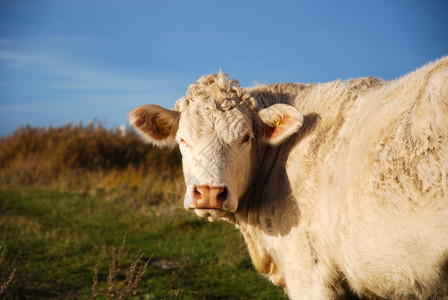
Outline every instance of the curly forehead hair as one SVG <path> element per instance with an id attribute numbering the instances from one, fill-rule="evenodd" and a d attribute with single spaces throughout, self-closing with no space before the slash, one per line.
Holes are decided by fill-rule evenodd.
<path id="1" fill-rule="evenodd" d="M 226 74 L 221 71 L 219 74 L 215 74 L 205 75 L 200 78 L 194 83 L 190 85 L 186 94 L 186 97 L 180 100 L 176 104 L 176 110 L 181 112 L 185 110 L 188 105 L 199 101 L 207 105 L 210 105 L 222 111 L 226 111 L 235 108 L 246 110 L 252 110 L 256 109 L 256 102 L 249 94 L 245 93 L 239 82 L 235 79 L 231 78 Z"/>

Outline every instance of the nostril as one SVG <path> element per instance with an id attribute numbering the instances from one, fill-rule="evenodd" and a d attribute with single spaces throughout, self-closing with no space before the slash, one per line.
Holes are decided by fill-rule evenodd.
<path id="1" fill-rule="evenodd" d="M 198 199 L 202 198 L 202 194 L 201 193 L 197 188 L 197 186 L 194 186 L 192 190 L 192 194 L 194 199 Z"/>
<path id="2" fill-rule="evenodd" d="M 223 202 L 227 199 L 228 195 L 228 191 L 227 187 L 222 188 L 222 191 L 218 194 L 217 199 L 222 202 Z"/>

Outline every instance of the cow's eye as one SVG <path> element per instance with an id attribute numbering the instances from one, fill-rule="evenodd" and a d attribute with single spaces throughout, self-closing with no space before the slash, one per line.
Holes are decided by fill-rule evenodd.
<path id="1" fill-rule="evenodd" d="M 243 137 L 242 142 L 242 143 L 246 143 L 250 141 L 250 137 L 251 138 L 249 134 L 247 134 Z"/>

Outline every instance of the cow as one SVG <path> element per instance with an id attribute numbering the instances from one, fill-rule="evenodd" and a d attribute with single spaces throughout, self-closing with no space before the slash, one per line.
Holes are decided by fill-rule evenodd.
<path id="1" fill-rule="evenodd" d="M 180 147 L 186 189 L 184 207 L 209 220 L 223 219 L 235 225 L 243 234 L 254 267 L 274 284 L 282 287 L 291 299 L 337 299 L 349 295 L 372 299 L 448 299 L 448 57 L 443 57 L 395 80 L 387 81 L 369 77 L 317 84 L 283 83 L 242 88 L 238 81 L 221 72 L 217 74 L 205 75 L 189 86 L 185 97 L 178 100 L 172 110 L 155 105 L 142 105 L 128 114 L 129 122 L 146 141 L 160 147 Z"/>

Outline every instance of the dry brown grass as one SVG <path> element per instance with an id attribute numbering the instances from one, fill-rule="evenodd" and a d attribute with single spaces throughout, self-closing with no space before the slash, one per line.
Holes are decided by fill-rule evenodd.
<path id="1" fill-rule="evenodd" d="M 104 293 L 107 297 L 107 299 L 125 299 L 123 298 L 134 296 L 137 291 L 138 285 L 142 278 L 151 259 L 147 259 L 143 262 L 144 253 L 134 260 L 130 256 L 131 263 L 127 270 L 121 270 L 122 261 L 126 245 L 126 235 L 125 235 L 121 246 L 118 251 L 113 246 L 112 253 L 112 261 L 109 270 L 109 274 L 107 278 L 107 287 L 105 291 L 99 290 L 97 289 L 98 283 L 98 263 L 95 267 L 95 273 L 93 279 L 91 299 L 95 299 Z M 126 278 L 122 281 L 117 281 L 117 273 L 122 272 L 126 274 Z"/>
<path id="2" fill-rule="evenodd" d="M 87 193 L 92 190 L 104 189 L 108 191 L 115 189 L 127 192 L 138 191 L 149 191 L 153 194 L 163 193 L 167 190 L 172 190 L 177 187 L 166 187 L 167 183 L 174 184 L 177 177 L 172 174 L 180 174 L 181 157 L 178 151 L 164 151 L 145 144 L 130 130 L 125 136 L 117 130 L 107 129 L 100 124 L 94 122 L 86 126 L 69 124 L 61 127 L 52 127 L 46 128 L 26 126 L 20 128 L 10 135 L 0 138 L 0 186 L 18 187 L 26 185 L 49 186 L 55 186 L 68 190 L 81 189 Z"/>
<path id="3" fill-rule="evenodd" d="M 0 290 L 0 298 L 6 290 L 8 288 L 12 281 L 14 277 L 16 270 L 15 268 L 14 268 L 8 279 L 5 283 L 1 285 Z"/>
<path id="4" fill-rule="evenodd" d="M 3 283 L 0 283 L 0 298 L 2 298 L 2 296 L 6 290 L 7 290 L 14 278 L 16 270 L 16 268 L 14 268 L 9 275 L 7 280 Z M 3 245 L 0 244 L 0 267 L 4 264 L 5 260 Z"/>

